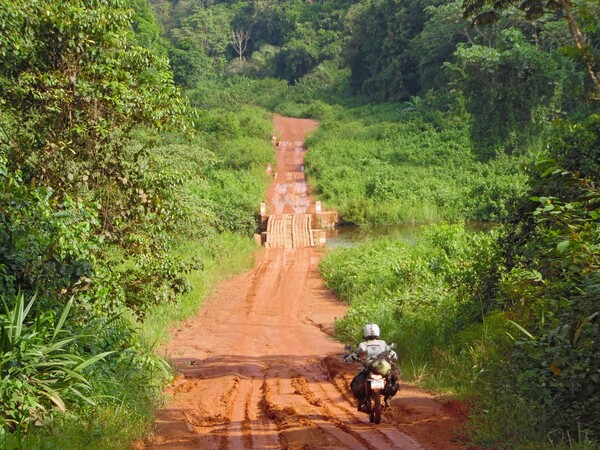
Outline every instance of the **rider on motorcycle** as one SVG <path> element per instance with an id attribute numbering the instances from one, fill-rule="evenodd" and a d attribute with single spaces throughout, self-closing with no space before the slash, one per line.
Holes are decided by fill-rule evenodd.
<path id="1" fill-rule="evenodd" d="M 356 351 L 344 357 L 344 361 L 347 362 L 363 360 L 363 367 L 351 382 L 351 388 L 355 397 L 359 403 L 359 411 L 366 401 L 366 397 L 365 382 L 368 375 L 368 371 L 367 367 L 370 359 L 375 358 L 384 352 L 387 352 L 387 359 L 390 363 L 392 367 L 391 373 L 388 377 L 386 389 L 384 393 L 385 406 L 389 406 L 390 400 L 399 390 L 399 370 L 392 361 L 397 360 L 397 353 L 383 340 L 379 339 L 380 335 L 380 330 L 378 324 L 370 323 L 364 326 L 363 331 L 364 341 L 360 343 Z"/>

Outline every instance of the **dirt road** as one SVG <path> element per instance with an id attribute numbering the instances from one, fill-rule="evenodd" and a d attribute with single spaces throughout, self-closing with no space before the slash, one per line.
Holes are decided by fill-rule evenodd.
<path id="1" fill-rule="evenodd" d="M 275 123 L 278 134 L 277 174 L 268 192 L 267 212 L 278 220 L 272 227 L 272 246 L 262 249 L 254 270 L 225 282 L 197 315 L 174 331 L 166 350 L 182 374 L 169 389 L 173 400 L 157 415 L 154 432 L 138 447 L 157 449 L 370 449 L 380 449 L 461 448 L 455 441 L 460 412 L 453 403 L 441 404 L 422 392 L 405 385 L 379 425 L 370 425 L 366 414 L 357 412 L 347 385 L 357 368 L 342 365 L 343 345 L 331 337 L 334 319 L 345 314 L 345 308 L 323 285 L 317 269 L 321 250 L 310 246 L 310 239 L 295 238 L 296 244 L 290 245 L 286 236 L 288 214 L 294 224 L 303 224 L 305 215 L 314 211 L 303 176 L 304 135 L 317 125 L 313 121 L 275 117 Z"/>

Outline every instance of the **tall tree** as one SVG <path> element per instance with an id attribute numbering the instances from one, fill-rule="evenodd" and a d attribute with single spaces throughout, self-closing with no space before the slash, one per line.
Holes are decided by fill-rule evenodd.
<path id="1" fill-rule="evenodd" d="M 576 46 L 580 51 L 590 77 L 596 88 L 600 92 L 600 78 L 598 74 L 598 64 L 593 55 L 593 51 L 580 28 L 573 12 L 577 8 L 577 4 L 568 0 L 528 0 L 523 2 L 520 0 L 464 0 L 463 4 L 465 17 L 473 18 L 474 24 L 484 24 L 494 22 L 500 18 L 500 12 L 509 8 L 514 7 L 522 11 L 528 20 L 533 20 L 540 17 L 548 13 L 555 13 L 560 12 L 568 23 L 569 31 Z"/>
<path id="2" fill-rule="evenodd" d="M 402 1 L 398 0 L 369 0 L 355 5 L 350 9 L 347 17 L 349 38 L 346 43 L 345 58 L 352 71 L 351 82 L 353 88 L 379 100 L 403 100 L 419 91 L 416 59 L 410 49 L 410 42 L 422 29 L 425 19 L 421 0 Z"/>
<path id="3" fill-rule="evenodd" d="M 220 74 L 225 66 L 225 56 L 231 40 L 230 12 L 224 6 L 208 7 L 197 5 L 188 10 L 189 15 L 181 18 L 179 26 L 170 32 L 173 46 L 170 50 L 170 57 L 176 81 L 180 84 L 187 87 L 194 87 L 200 79 Z"/>
<path id="4" fill-rule="evenodd" d="M 23 182 L 50 187 L 58 197 L 86 198 L 99 203 L 104 231 L 110 233 L 135 222 L 137 216 L 152 208 L 154 203 L 147 189 L 147 178 L 140 163 L 143 153 L 131 151 L 127 146 L 129 134 L 136 125 L 145 124 L 158 126 L 170 123 L 181 123 L 186 105 L 174 87 L 167 61 L 151 51 L 136 45 L 132 30 L 133 11 L 125 0 L 16 0 L 2 3 L 0 13 L 0 113 L 10 125 L 0 137 L 0 151 L 6 155 L 9 168 L 22 174 Z"/>
<path id="5" fill-rule="evenodd" d="M 237 30 L 234 30 L 232 40 L 232 45 L 235 51 L 238 54 L 240 62 L 243 58 L 243 55 L 246 50 L 248 42 L 250 38 L 249 32 L 241 28 Z"/>
<path id="6" fill-rule="evenodd" d="M 465 95 L 467 109 L 472 115 L 472 138 L 480 158 L 485 160 L 496 155 L 497 151 L 510 153 L 522 151 L 530 140 L 537 137 L 546 122 L 545 118 L 553 111 L 561 107 L 563 99 L 573 93 L 582 82 L 584 74 L 574 68 L 574 63 L 565 58 L 552 53 L 541 51 L 527 39 L 523 32 L 516 28 L 507 28 L 496 33 L 493 46 L 474 44 L 460 44 L 454 54 L 454 61 L 444 65 L 450 69 L 455 81 Z"/>

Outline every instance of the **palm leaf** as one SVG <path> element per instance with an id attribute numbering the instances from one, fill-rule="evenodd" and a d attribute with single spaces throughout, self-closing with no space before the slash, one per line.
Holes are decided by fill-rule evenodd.
<path id="1" fill-rule="evenodd" d="M 18 309 L 18 319 L 16 324 L 17 328 L 15 329 L 16 333 L 16 336 L 20 336 L 22 332 L 24 322 L 28 314 L 31 309 L 36 298 L 36 295 L 33 295 L 28 305 L 24 308 L 24 301 L 25 303 L 24 296 L 20 293 L 17 299 Z"/>
<path id="2" fill-rule="evenodd" d="M 76 337 L 69 337 L 71 338 L 66 338 L 51 345 L 47 347 L 46 347 L 42 350 L 42 354 L 46 354 L 54 352 L 59 349 L 60 349 L 76 339 Z"/>
<path id="3" fill-rule="evenodd" d="M 56 405 L 62 413 L 66 411 L 66 407 L 64 402 L 60 395 L 57 391 L 46 385 L 42 385 L 44 389 L 40 389 L 38 392 L 50 399 L 50 401 Z"/>
<path id="4" fill-rule="evenodd" d="M 89 383 L 87 379 L 80 373 L 74 370 L 67 367 L 63 367 L 62 370 L 64 374 L 68 375 L 67 379 L 75 379 L 79 381 L 79 382 L 89 386 Z"/>
<path id="5" fill-rule="evenodd" d="M 89 358 L 82 362 L 73 369 L 75 370 L 82 370 L 87 367 L 103 359 L 110 354 L 115 353 L 114 351 L 108 351 L 96 355 L 90 358 Z"/>
<path id="6" fill-rule="evenodd" d="M 512 324 L 516 328 L 528 337 L 528 338 L 533 339 L 534 339 L 534 336 L 528 331 L 523 327 L 517 323 L 511 320 L 508 320 L 508 322 Z"/>
<path id="7" fill-rule="evenodd" d="M 67 316 L 70 311 L 74 301 L 74 297 L 71 297 L 71 298 L 64 308 L 60 318 L 57 324 L 56 325 L 53 336 L 52 335 L 52 340 L 54 340 L 62 329 L 63 326 L 66 320 Z"/>
<path id="8" fill-rule="evenodd" d="M 84 395 L 78 390 L 73 386 L 69 386 L 69 391 L 87 403 L 91 405 L 95 405 L 95 403 L 91 398 Z"/>

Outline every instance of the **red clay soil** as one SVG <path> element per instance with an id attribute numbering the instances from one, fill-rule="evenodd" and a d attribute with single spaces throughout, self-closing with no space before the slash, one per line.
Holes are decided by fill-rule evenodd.
<path id="1" fill-rule="evenodd" d="M 153 432 L 143 441 L 136 443 L 136 448 L 167 449 L 370 449 L 461 449 L 460 431 L 464 416 L 462 404 L 438 402 L 432 395 L 404 384 L 379 425 L 370 424 L 367 414 L 359 412 L 349 390 L 349 383 L 358 366 L 342 364 L 343 345 L 332 337 L 334 320 L 345 315 L 346 306 L 324 287 L 317 268 L 322 250 L 306 247 L 302 248 L 264 248 L 260 253 L 254 270 L 223 283 L 195 317 L 185 322 L 172 332 L 172 338 L 164 350 L 176 365 L 180 374 L 167 391 L 171 400 L 157 415 Z M 305 134 L 316 127 L 317 122 L 276 116 L 274 120 L 278 135 L 278 159 L 277 174 L 268 192 L 268 210 L 271 215 L 296 212 L 298 196 L 288 194 L 298 192 L 298 177 L 289 172 L 303 173 L 299 157 Z M 301 212 L 312 212 L 312 203 L 305 207 Z M 286 198 L 292 199 L 292 205 L 286 204 Z"/>

